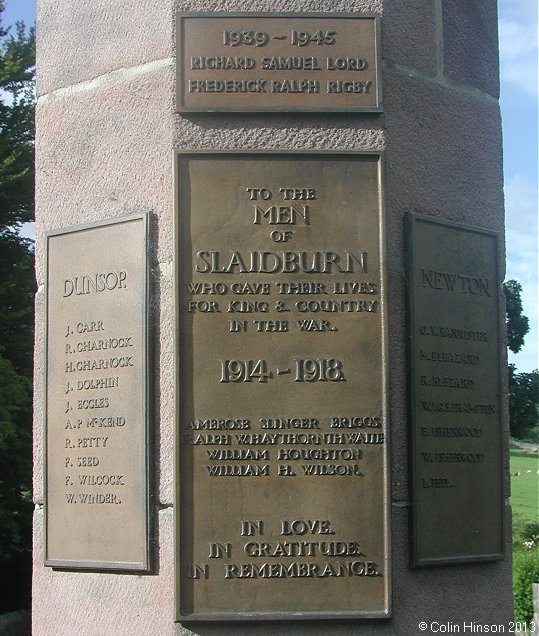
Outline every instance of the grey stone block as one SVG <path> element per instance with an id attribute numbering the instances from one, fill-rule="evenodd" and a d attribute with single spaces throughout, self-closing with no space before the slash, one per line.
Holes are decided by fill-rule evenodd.
<path id="1" fill-rule="evenodd" d="M 473 224 L 503 232 L 502 145 L 499 106 L 494 100 L 478 98 L 457 90 L 450 90 L 435 82 L 425 81 L 387 69 L 385 76 L 386 108 L 384 119 L 387 148 L 386 165 L 386 196 L 389 226 L 401 227 L 403 216 L 407 211 L 415 211 Z"/>
<path id="2" fill-rule="evenodd" d="M 386 110 L 384 116 L 384 127 L 387 146 L 386 155 L 385 185 L 387 237 L 388 301 L 390 328 L 390 396 L 393 500 L 408 499 L 408 439 L 406 347 L 405 325 L 406 321 L 404 221 L 407 212 L 418 212 L 455 220 L 499 231 L 503 246 L 503 199 L 501 161 L 501 135 L 492 133 L 500 128 L 498 104 L 447 88 L 440 84 L 411 77 L 388 68 L 385 75 Z"/>
<path id="3" fill-rule="evenodd" d="M 437 72 L 436 2 L 424 2 L 424 0 L 407 0 L 404 8 L 402 4 L 388 2 L 384 7 L 384 12 L 382 22 L 382 44 L 383 58 L 425 71 L 433 75 Z"/>
<path id="4" fill-rule="evenodd" d="M 499 97 L 499 75 L 497 25 L 497 0 L 475 0 L 471 2 L 463 0 L 443 0 L 444 73 L 450 79 L 473 86 L 494 96 Z"/>
<path id="5" fill-rule="evenodd" d="M 409 550 L 408 509 L 393 509 L 393 598 L 394 616 L 392 624 L 397 634 L 420 634 L 418 627 L 420 621 L 443 624 L 460 624 L 462 633 L 462 621 L 489 624 L 508 624 L 512 619 L 512 589 L 507 583 L 511 576 L 511 563 L 509 557 L 502 561 L 460 565 L 421 568 L 414 570 L 410 569 L 408 559 Z M 505 522 L 510 524 L 510 509 L 506 508 Z M 510 537 L 506 537 L 506 550 L 510 551 Z M 434 629 L 424 633 L 437 633 Z M 445 537 L 439 536 L 441 543 Z"/>

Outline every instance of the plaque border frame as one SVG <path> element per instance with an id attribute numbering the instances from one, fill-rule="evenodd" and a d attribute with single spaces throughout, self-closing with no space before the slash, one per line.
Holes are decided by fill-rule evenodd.
<path id="1" fill-rule="evenodd" d="M 248 12 L 236 11 L 232 12 L 186 11 L 176 10 L 175 15 L 175 44 L 176 48 L 175 67 L 175 113 L 271 113 L 277 114 L 282 112 L 293 113 L 321 114 L 328 113 L 370 113 L 379 114 L 384 112 L 382 80 L 381 27 L 381 14 L 373 12 L 292 12 L 288 11 L 278 12 Z M 183 53 L 183 19 L 188 18 L 226 18 L 225 17 L 252 18 L 335 18 L 374 19 L 374 58 L 376 62 L 376 106 L 368 107 L 316 107 L 253 107 L 185 107 Z"/>
<path id="2" fill-rule="evenodd" d="M 152 380 L 149 361 L 153 359 L 153 348 L 151 343 L 149 309 L 150 275 L 150 221 L 148 212 L 112 218 L 44 231 L 45 245 L 45 266 L 44 270 L 45 290 L 45 311 L 43 391 L 43 508 L 44 512 L 43 519 L 44 536 L 43 547 L 43 565 L 56 569 L 94 572 L 98 571 L 135 573 L 151 573 L 153 569 L 153 552 L 150 538 L 153 532 L 153 472 L 150 468 L 153 451 L 149 429 L 149 424 L 152 407 L 150 388 Z M 146 535 L 143 560 L 140 562 L 49 559 L 47 555 L 48 548 L 47 505 L 48 482 L 47 475 L 48 441 L 47 410 L 48 356 L 48 338 L 49 326 L 48 322 L 49 300 L 48 290 L 50 238 L 71 233 L 115 225 L 140 220 L 144 223 L 143 268 L 144 266 L 143 289 L 144 306 L 142 311 L 143 337 L 141 362 L 144 379 L 143 394 L 143 442 L 145 447 L 143 473 L 146 485 L 144 489 L 144 503 L 146 512 L 144 516 L 145 530 Z"/>
<path id="3" fill-rule="evenodd" d="M 173 150 L 174 174 L 174 217 L 173 221 L 174 253 L 174 445 L 173 495 L 174 521 L 173 535 L 174 573 L 174 621 L 183 624 L 214 623 L 242 624 L 248 622 L 259 623 L 264 621 L 281 622 L 315 621 L 384 620 L 392 618 L 392 591 L 393 575 L 392 552 L 392 519 L 391 440 L 389 387 L 390 379 L 389 374 L 388 281 L 385 185 L 385 150 L 264 149 L 233 148 L 212 150 L 200 149 L 177 149 Z M 382 401 L 385 421 L 384 460 L 384 474 L 386 482 L 385 497 L 382 501 L 386 533 L 384 544 L 387 559 L 385 592 L 387 596 L 387 611 L 373 612 L 328 611 L 291 613 L 281 612 L 224 613 L 220 612 L 183 616 L 180 608 L 181 588 L 180 534 L 179 529 L 181 521 L 180 496 L 180 402 L 179 387 L 181 348 L 179 333 L 180 303 L 179 283 L 180 279 L 179 249 L 180 245 L 179 227 L 181 197 L 179 187 L 180 160 L 191 157 L 241 157 L 250 155 L 273 157 L 351 157 L 377 157 L 379 226 L 380 234 L 379 246 L 380 250 L 381 309 Z"/>
<path id="4" fill-rule="evenodd" d="M 411 513 L 409 519 L 410 545 L 410 567 L 415 568 L 499 561 L 505 558 L 506 529 L 505 524 L 505 502 L 507 498 L 505 492 L 505 445 L 504 422 L 505 404 L 503 395 L 504 379 L 503 359 L 504 355 L 501 338 L 500 291 L 502 280 L 500 265 L 500 235 L 498 231 L 461 222 L 420 213 L 408 212 L 405 221 L 406 234 L 405 241 L 407 308 L 407 388 L 408 412 L 409 422 L 408 431 L 410 455 L 409 460 L 409 470 L 411 501 Z M 415 398 L 416 393 L 415 366 L 416 355 L 418 347 L 412 333 L 415 322 L 415 292 L 412 282 L 414 260 L 415 230 L 418 222 L 429 223 L 489 236 L 494 239 L 496 248 L 494 263 L 496 274 L 496 303 L 497 311 L 496 330 L 499 364 L 497 371 L 500 389 L 497 404 L 499 411 L 498 423 L 500 439 L 500 464 L 499 485 L 502 495 L 502 504 L 500 512 L 502 552 L 473 555 L 455 555 L 451 557 L 426 558 L 420 556 L 421 537 L 417 531 L 418 525 L 418 511 L 419 489 L 415 466 L 415 459 L 417 448 L 415 419 L 416 420 Z"/>

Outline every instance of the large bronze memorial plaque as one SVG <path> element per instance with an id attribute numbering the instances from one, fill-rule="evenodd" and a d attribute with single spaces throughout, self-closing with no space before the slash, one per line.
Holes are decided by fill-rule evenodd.
<path id="1" fill-rule="evenodd" d="M 231 620 L 388 617 L 389 611 L 388 505 L 385 300 L 380 155 L 262 153 L 180 154 L 177 163 L 178 215 L 177 234 L 179 336 L 177 340 L 178 397 L 177 532 L 177 619 L 182 620 Z"/>
<path id="2" fill-rule="evenodd" d="M 46 565 L 67 568 L 130 570 L 144 571 L 149 568 L 148 541 L 149 531 L 147 409 L 148 368 L 147 363 L 147 216 L 140 215 L 113 221 L 47 233 L 47 265 L 46 286 L 47 308 L 46 348 L 46 487 L 45 508 L 46 530 Z"/>
<path id="3" fill-rule="evenodd" d="M 380 71 L 380 17 L 373 14 L 311 14 L 217 13 L 177 13 L 177 111 L 348 111 L 381 112 L 382 98 Z"/>
<path id="4" fill-rule="evenodd" d="M 412 532 L 413 539 L 412 564 L 416 566 L 499 559 L 503 557 L 503 476 L 500 359 L 498 237 L 494 232 L 419 215 L 410 215 L 408 227 L 409 342 L 410 348 L 411 469 L 413 497 Z"/>

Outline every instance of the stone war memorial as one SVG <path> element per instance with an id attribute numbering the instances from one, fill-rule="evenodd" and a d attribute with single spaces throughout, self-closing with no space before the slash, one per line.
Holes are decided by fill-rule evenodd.
<path id="1" fill-rule="evenodd" d="M 304 0 L 119 1 L 37 0 L 38 57 L 36 258 L 37 282 L 36 315 L 33 633 L 42 636 L 393 634 L 511 632 L 512 609 L 507 402 L 503 297 L 504 240 L 496 1 Z"/>

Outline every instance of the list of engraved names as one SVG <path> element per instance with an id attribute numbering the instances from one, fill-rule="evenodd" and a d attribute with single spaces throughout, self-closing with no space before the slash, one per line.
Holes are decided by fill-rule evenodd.
<path id="1" fill-rule="evenodd" d="M 495 234 L 454 224 L 440 223 L 426 217 L 411 217 L 412 231 L 410 283 L 412 344 L 411 349 L 413 480 L 414 478 L 415 563 L 500 557 L 502 550 L 502 519 L 503 499 L 501 442 L 500 371 L 497 253 L 497 238 Z M 452 530 L 442 543 L 439 539 L 449 526 Z"/>
<path id="2" fill-rule="evenodd" d="M 381 110 L 381 85 L 379 73 L 378 24 L 375 15 L 291 15 L 229 14 L 225 16 L 213 14 L 179 14 L 177 20 L 178 48 L 178 110 L 324 110 Z"/>
<path id="3" fill-rule="evenodd" d="M 146 357 L 145 294 L 146 278 L 145 255 L 145 218 L 139 217 L 127 221 L 48 235 L 47 419 L 47 561 L 53 565 L 61 561 L 73 566 L 142 569 L 146 568 L 146 397 L 145 393 Z"/>
<path id="4" fill-rule="evenodd" d="M 310 615 L 344 612 L 349 615 L 386 615 L 388 592 L 386 494 L 386 417 L 384 397 L 381 214 L 378 196 L 379 164 L 378 156 L 184 156 L 179 157 L 180 198 L 179 221 L 180 401 L 180 616 L 188 617 L 290 614 L 297 611 Z M 328 595 L 327 610 L 320 612 L 319 595 Z M 312 580 L 306 586 L 295 579 Z"/>

